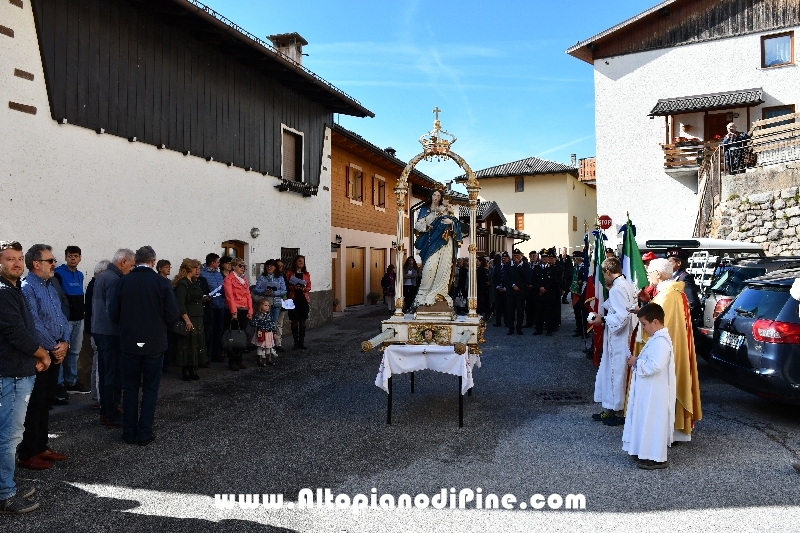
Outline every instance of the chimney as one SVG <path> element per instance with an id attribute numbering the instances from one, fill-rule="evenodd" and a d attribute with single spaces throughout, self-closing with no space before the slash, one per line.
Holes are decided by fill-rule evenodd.
<path id="1" fill-rule="evenodd" d="M 577 167 L 577 159 L 576 154 L 571 154 L 570 157 L 570 165 L 573 167 Z"/>
<path id="2" fill-rule="evenodd" d="M 279 34 L 267 36 L 276 50 L 284 56 L 302 66 L 302 47 L 309 43 L 295 31 L 291 33 Z"/>
<path id="3" fill-rule="evenodd" d="M 392 157 L 396 157 L 396 151 L 395 149 L 391 147 L 388 147 L 383 150 Z"/>

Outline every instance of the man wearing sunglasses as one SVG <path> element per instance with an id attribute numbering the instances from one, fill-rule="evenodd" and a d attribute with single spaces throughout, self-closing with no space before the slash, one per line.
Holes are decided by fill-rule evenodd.
<path id="1" fill-rule="evenodd" d="M 18 461 L 20 466 L 31 469 L 40 470 L 51 468 L 53 462 L 67 459 L 67 455 L 55 452 L 48 446 L 49 412 L 50 403 L 54 397 L 60 366 L 69 348 L 68 338 L 70 333 L 68 320 L 62 310 L 60 295 L 51 281 L 54 274 L 56 260 L 49 245 L 35 244 L 25 253 L 25 263 L 30 273 L 21 284 L 21 289 L 33 318 L 39 344 L 49 352 L 52 362 L 48 369 L 37 374 L 27 409 L 23 439 L 18 449 Z"/>

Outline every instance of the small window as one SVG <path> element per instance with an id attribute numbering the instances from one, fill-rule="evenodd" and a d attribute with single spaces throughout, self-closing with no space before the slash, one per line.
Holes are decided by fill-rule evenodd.
<path id="1" fill-rule="evenodd" d="M 352 164 L 346 167 L 347 185 L 347 195 L 351 200 L 359 202 L 363 201 L 363 171 L 358 167 Z"/>
<path id="2" fill-rule="evenodd" d="M 303 182 L 303 136 L 284 128 L 282 132 L 282 176 L 283 180 Z"/>
<path id="3" fill-rule="evenodd" d="M 524 230 L 524 213 L 515 213 L 515 229 L 520 231 Z"/>
<path id="4" fill-rule="evenodd" d="M 794 63 L 793 52 L 793 32 L 784 33 L 765 36 L 761 37 L 762 68 L 786 65 Z"/>
<path id="5" fill-rule="evenodd" d="M 524 177 L 515 177 L 515 192 L 523 192 L 524 190 Z"/>
<path id="6" fill-rule="evenodd" d="M 373 179 L 373 203 L 376 207 L 385 208 L 386 206 L 386 188 L 385 179 L 381 177 L 376 175 Z"/>
<path id="7" fill-rule="evenodd" d="M 762 108 L 762 119 L 768 119 L 795 113 L 795 105 L 788 105 L 786 106 L 779 106 Z M 791 118 L 784 121 L 780 121 L 766 125 L 766 128 L 781 126 L 795 122 L 794 118 Z"/>
<path id="8" fill-rule="evenodd" d="M 289 248 L 281 247 L 281 259 L 284 264 L 284 272 L 291 268 L 295 257 L 299 254 L 300 248 Z"/>
<path id="9" fill-rule="evenodd" d="M 578 224 L 578 220 L 576 216 L 573 216 L 572 219 L 572 230 L 573 232 L 577 232 Z"/>

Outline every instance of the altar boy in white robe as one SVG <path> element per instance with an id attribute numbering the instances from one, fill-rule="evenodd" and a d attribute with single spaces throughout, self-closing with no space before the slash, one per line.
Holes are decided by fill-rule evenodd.
<path id="1" fill-rule="evenodd" d="M 623 276 L 620 262 L 615 257 L 602 261 L 601 268 L 605 283 L 609 288 L 608 298 L 602 303 L 603 316 L 599 315 L 587 323 L 594 325 L 604 325 L 603 338 L 603 349 L 600 364 L 596 377 L 594 401 L 600 403 L 605 411 L 591 415 L 593 420 L 602 421 L 604 425 L 615 426 L 624 424 L 625 419 L 622 415 L 625 399 L 627 376 L 626 362 L 631 355 L 630 342 L 635 320 L 629 309 L 636 303 L 636 288 Z"/>
<path id="2" fill-rule="evenodd" d="M 623 450 L 638 458 L 638 467 L 647 470 L 667 468 L 667 449 L 672 444 L 675 418 L 676 392 L 676 379 L 673 346 L 667 329 L 664 325 L 665 312 L 659 304 L 651 303 L 642 307 L 637 314 L 643 330 L 648 334 L 649 338 L 638 356 L 631 356 L 628 361 L 632 374 L 628 397 L 628 410 L 622 438 Z"/>

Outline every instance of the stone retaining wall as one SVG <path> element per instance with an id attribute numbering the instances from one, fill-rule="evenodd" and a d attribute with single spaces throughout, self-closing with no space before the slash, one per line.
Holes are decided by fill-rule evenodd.
<path id="1" fill-rule="evenodd" d="M 768 255 L 800 255 L 800 241 L 797 230 L 800 225 L 800 187 L 794 186 L 785 189 L 763 192 L 742 196 L 733 193 L 717 209 L 711 236 L 725 239 L 759 243 Z"/>

